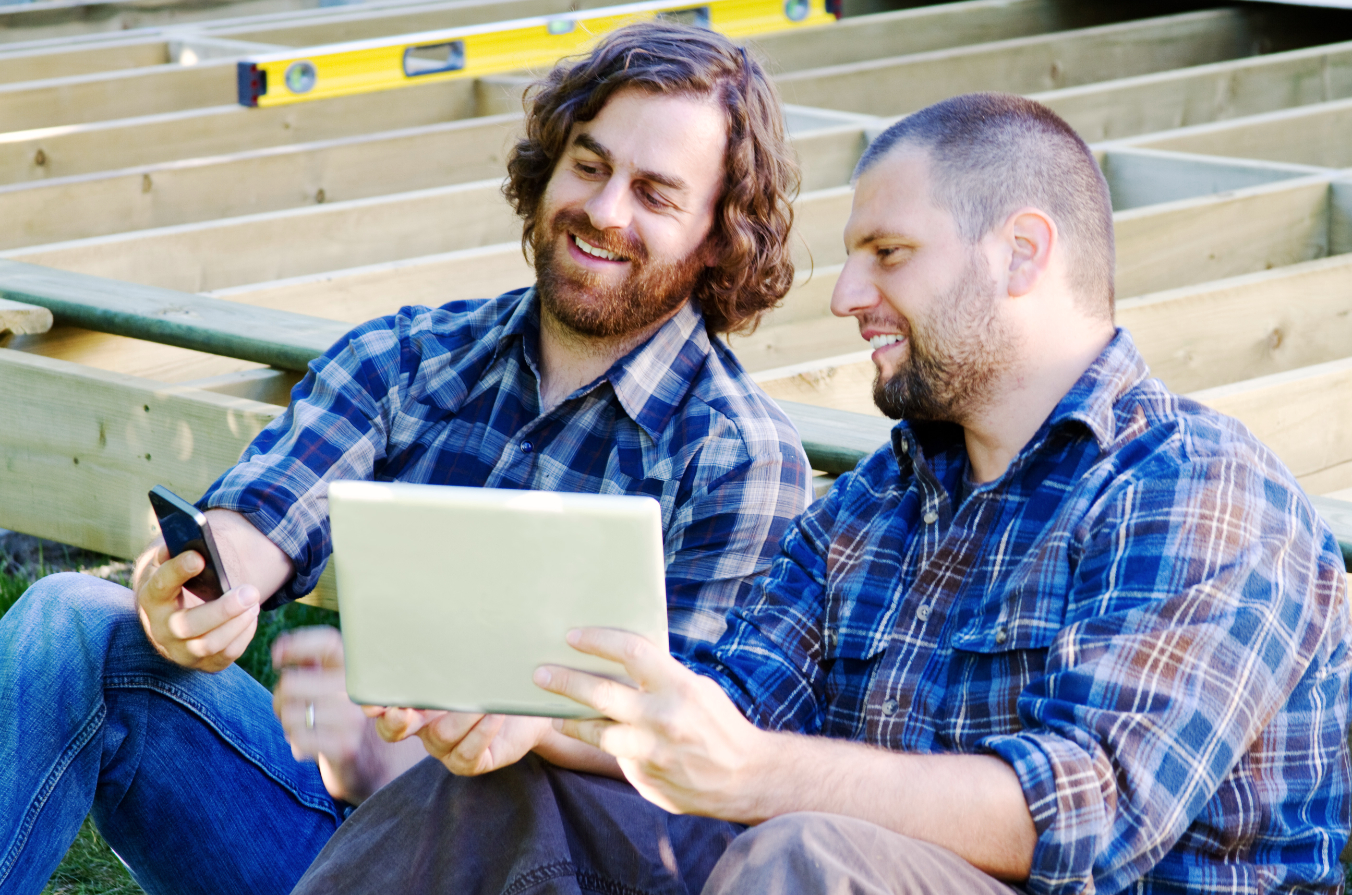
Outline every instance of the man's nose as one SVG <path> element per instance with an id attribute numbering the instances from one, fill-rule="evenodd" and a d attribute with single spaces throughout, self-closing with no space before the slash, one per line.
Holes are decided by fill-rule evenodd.
<path id="1" fill-rule="evenodd" d="M 831 301 L 831 310 L 834 315 L 842 317 L 859 315 L 876 307 L 881 298 L 875 285 L 865 272 L 864 253 L 858 253 L 848 258 L 842 268 L 833 290 Z"/>
<path id="2" fill-rule="evenodd" d="M 612 176 L 604 184 L 600 191 L 593 195 L 584 207 L 591 223 L 597 230 L 628 228 L 632 218 L 632 209 L 627 182 L 622 177 Z"/>

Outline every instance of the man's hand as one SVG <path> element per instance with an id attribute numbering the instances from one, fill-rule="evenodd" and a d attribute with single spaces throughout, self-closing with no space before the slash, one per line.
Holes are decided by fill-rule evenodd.
<path id="1" fill-rule="evenodd" d="M 235 588 L 216 600 L 207 602 L 183 589 L 183 585 L 205 568 L 204 560 L 197 552 L 188 551 L 171 559 L 161 539 L 141 555 L 136 564 L 134 584 L 139 616 L 148 639 L 161 655 L 182 666 L 210 672 L 224 670 L 242 654 L 255 633 L 261 598 L 257 588 L 247 584 Z"/>
<path id="2" fill-rule="evenodd" d="M 345 684 L 345 664 L 341 636 L 335 628 L 323 626 L 297 629 L 279 636 L 272 646 L 272 664 L 281 671 L 274 695 L 273 706 L 297 760 L 316 759 L 327 790 L 335 797 L 356 805 L 424 756 L 421 747 L 393 747 L 381 740 L 365 711 L 348 697 Z"/>
<path id="3" fill-rule="evenodd" d="M 622 663 L 638 689 L 587 673 L 555 666 L 541 666 L 534 675 L 537 685 L 590 707 L 614 720 L 556 721 L 559 731 L 615 756 L 626 777 L 644 797 L 670 812 L 706 815 L 750 824 L 765 819 L 758 807 L 757 787 L 766 783 L 755 767 L 767 735 L 748 722 L 715 682 L 695 674 L 641 636 L 611 629 L 589 628 L 569 632 L 568 642 L 579 651 Z"/>
<path id="4" fill-rule="evenodd" d="M 367 714 L 376 718 L 376 729 L 384 740 L 394 742 L 416 735 L 428 754 L 436 758 L 454 774 L 462 776 L 479 775 L 513 764 L 555 732 L 548 718 L 393 708 L 366 707 Z"/>

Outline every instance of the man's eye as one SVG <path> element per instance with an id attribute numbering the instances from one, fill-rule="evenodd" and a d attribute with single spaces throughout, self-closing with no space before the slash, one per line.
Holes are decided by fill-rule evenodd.
<path id="1" fill-rule="evenodd" d="M 580 162 L 574 163 L 577 171 L 586 176 L 595 176 L 599 174 L 600 170 L 597 165 Z"/>

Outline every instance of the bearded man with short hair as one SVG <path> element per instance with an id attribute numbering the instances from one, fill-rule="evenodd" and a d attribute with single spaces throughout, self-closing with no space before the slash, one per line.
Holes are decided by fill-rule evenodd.
<path id="1" fill-rule="evenodd" d="M 205 604 L 182 588 L 203 567 L 195 552 L 169 559 L 161 543 L 139 561 L 135 592 L 82 575 L 53 576 L 35 585 L 0 622 L 0 894 L 39 892 L 90 810 L 103 835 L 149 893 L 288 893 L 320 848 L 360 801 L 428 754 L 417 737 L 390 744 L 377 731 L 406 737 L 416 728 L 427 748 L 455 769 L 462 754 L 484 739 L 520 743 L 563 766 L 572 763 L 577 744 L 532 719 L 374 709 L 370 719 L 345 696 L 341 642 L 333 629 L 309 629 L 278 640 L 273 665 L 284 669 L 274 697 L 233 665 L 255 634 L 259 612 L 312 591 L 331 554 L 326 484 L 340 478 L 651 496 L 662 505 L 671 650 L 718 638 L 727 612 L 766 566 L 790 520 L 808 504 L 810 470 L 795 431 L 714 335 L 750 326 L 784 295 L 794 278 L 787 245 L 797 180 L 777 96 L 759 64 L 714 32 L 661 23 L 630 27 L 608 37 L 590 55 L 561 63 L 532 96 L 524 136 L 511 155 L 506 193 L 524 219 L 523 248 L 535 257 L 536 285 L 492 299 L 413 308 L 361 325 L 315 361 L 285 411 L 199 501 L 209 520 L 230 582 L 240 585 Z"/>

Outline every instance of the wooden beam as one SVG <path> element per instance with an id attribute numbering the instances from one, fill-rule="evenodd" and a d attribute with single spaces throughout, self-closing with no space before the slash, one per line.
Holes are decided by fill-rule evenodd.
<path id="1" fill-rule="evenodd" d="M 778 404 L 795 425 L 814 469 L 833 474 L 838 474 L 850 471 L 862 460 L 889 442 L 893 422 L 879 417 L 847 413 L 789 401 L 779 401 Z"/>
<path id="2" fill-rule="evenodd" d="M 176 384 L 269 368 L 257 363 L 68 325 L 56 325 L 45 333 L 10 337 L 0 342 L 6 348 L 29 354 L 77 363 L 96 369 L 150 379 L 167 384 Z"/>
<path id="3" fill-rule="evenodd" d="M 378 264 L 220 290 L 210 293 L 214 297 L 247 304 L 357 323 L 393 312 L 405 305 L 439 306 L 454 298 L 491 297 L 534 282 L 536 272 L 523 256 L 518 242 L 490 246 Z"/>
<path id="4" fill-rule="evenodd" d="M 0 119 L 8 132 L 109 120 L 234 103 L 237 98 L 236 65 L 230 60 L 212 60 L 193 66 L 161 65 L 35 81 L 0 84 Z"/>
<path id="5" fill-rule="evenodd" d="M 776 79 L 787 102 L 891 117 L 908 113 L 955 94 L 985 90 L 1031 93 L 1245 56 L 1252 48 L 1247 15 L 1241 10 L 1219 9 L 881 60 L 876 60 L 790 73 Z"/>
<path id="6" fill-rule="evenodd" d="M 52 313 L 47 308 L 0 298 L 0 336 L 10 333 L 17 335 L 45 333 L 51 329 L 53 321 Z"/>
<path id="7" fill-rule="evenodd" d="M 359 94 L 278 107 L 249 109 L 239 106 L 231 95 L 228 105 L 86 124 L 0 133 L 0 183 L 14 183 L 114 170 L 167 161 L 205 157 L 429 125 L 476 116 L 474 82 L 466 80 L 405 87 L 399 94 L 399 102 L 391 102 L 387 93 Z"/>
<path id="8" fill-rule="evenodd" d="M 1327 258 L 1125 300 L 1118 305 L 1118 323 L 1131 331 L 1155 375 L 1176 392 L 1193 392 L 1327 362 L 1352 354 L 1352 255 Z"/>
<path id="9" fill-rule="evenodd" d="M 142 37 L 129 40 L 109 40 L 101 43 L 56 50 L 42 48 L 23 51 L 7 50 L 0 44 L 0 83 L 43 80 L 165 64 L 172 61 L 166 40 L 156 37 Z"/>
<path id="10" fill-rule="evenodd" d="M 48 308 L 60 322 L 104 332 L 296 370 L 304 370 L 308 361 L 331 346 L 349 327 L 334 321 L 240 305 L 203 297 L 47 269 L 33 265 L 0 260 L 0 296 Z"/>
<path id="11" fill-rule="evenodd" d="M 367 264 L 519 239 L 521 223 L 501 198 L 496 180 L 373 198 L 74 241 L 0 253 L 3 258 L 160 287 L 195 292 L 312 273 L 350 265 Z"/>
<path id="12" fill-rule="evenodd" d="M 1101 151 L 1100 165 L 1110 189 L 1114 211 L 1118 211 L 1232 191 L 1298 177 L 1333 173 L 1329 170 L 1312 166 L 1197 155 L 1150 149 L 1113 149 Z"/>
<path id="13" fill-rule="evenodd" d="M 1339 397 L 1352 393 L 1352 357 L 1193 393 L 1191 397 L 1241 421 L 1289 467 L 1306 490 L 1315 494 L 1352 487 L 1352 414 L 1341 412 L 1346 402 Z"/>
<path id="14" fill-rule="evenodd" d="M 790 72 L 991 42 L 1099 25 L 1120 20 L 1162 14 L 1178 7 L 1168 2 L 1134 3 L 1129 7 L 1079 0 L 968 0 L 842 19 L 834 24 L 808 29 L 795 29 L 759 35 L 751 40 L 768 59 L 776 72 Z"/>
<path id="15" fill-rule="evenodd" d="M 1114 215 L 1117 249 L 1117 295 L 1124 298 L 1324 257 L 1328 252 L 1329 224 L 1329 179 L 1324 176 L 1300 178 L 1219 194 L 1120 212 Z"/>
<path id="16" fill-rule="evenodd" d="M 1334 168 L 1345 168 L 1352 165 L 1352 99 L 1342 100 L 1281 110 L 1230 121 L 1203 124 L 1166 133 L 1135 138 L 1118 144 L 1198 154 L 1268 160 Z"/>
<path id="17" fill-rule="evenodd" d="M 1153 133 L 1352 96 L 1352 43 L 1345 42 L 1246 58 L 1031 94 L 1033 98 L 1051 107 L 1091 143 Z"/>
<path id="18" fill-rule="evenodd" d="M 513 115 L 467 120 L 300 145 L 251 150 L 237 154 L 135 167 L 109 173 L 78 175 L 0 187 L 0 248 L 14 248 L 374 196 L 504 176 L 506 153 L 518 131 L 522 117 Z M 417 164 L 399 163 L 407 159 L 419 159 Z"/>
<path id="19" fill-rule="evenodd" d="M 8 424 L 0 429 L 0 446 L 6 461 L 6 487 L 0 490 L 0 526 L 123 557 L 134 556 L 146 544 L 154 531 L 146 493 L 157 482 L 193 500 L 238 457 L 246 445 L 282 408 L 194 389 L 187 389 L 0 348 L 0 372 L 7 387 L 0 392 L 0 410 Z"/>

